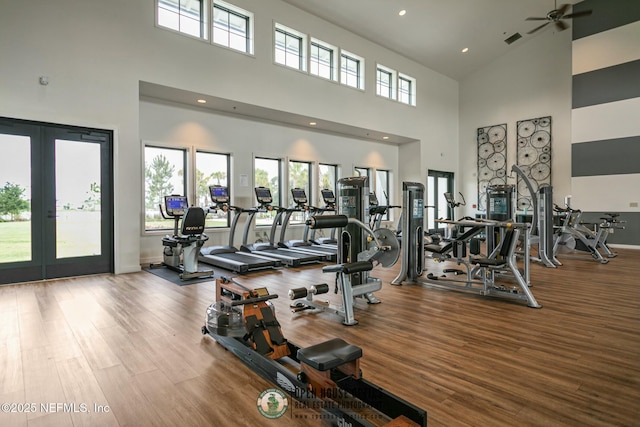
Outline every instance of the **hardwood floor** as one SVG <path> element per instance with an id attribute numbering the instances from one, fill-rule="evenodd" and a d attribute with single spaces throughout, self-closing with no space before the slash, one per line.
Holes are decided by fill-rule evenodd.
<path id="1" fill-rule="evenodd" d="M 356 311 L 358 326 L 346 327 L 331 313 L 290 313 L 287 292 L 290 288 L 326 282 L 333 290 L 333 275 L 323 274 L 318 266 L 283 270 L 237 278 L 248 287 L 265 287 L 282 297 L 273 301 L 286 338 L 303 347 L 337 336 L 364 349 L 360 367 L 367 379 L 427 410 L 430 426 L 640 426 L 640 251 L 619 249 L 620 255 L 605 266 L 591 260 L 562 257 L 565 265 L 555 270 L 532 265 L 532 290 L 542 309 L 527 308 L 524 304 L 411 285 L 389 286 L 400 266 L 389 269 L 376 268 L 373 275 L 383 279 L 383 289 L 375 294 L 383 303 L 369 306 L 359 301 Z M 214 282 L 178 286 L 146 272 L 122 275 L 104 275 L 0 287 L 0 403 L 16 403 L 11 408 L 22 412 L 0 412 L 0 426 L 290 426 L 319 425 L 320 421 L 295 419 L 290 416 L 270 421 L 258 413 L 255 402 L 260 392 L 273 386 L 243 365 L 240 360 L 200 332 L 207 306 L 214 300 Z M 427 263 L 428 271 L 435 272 L 446 266 Z"/>

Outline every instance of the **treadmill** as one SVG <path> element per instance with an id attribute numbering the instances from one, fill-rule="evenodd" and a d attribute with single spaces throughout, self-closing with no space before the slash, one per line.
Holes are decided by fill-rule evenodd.
<path id="1" fill-rule="evenodd" d="M 306 224 L 304 232 L 304 240 L 309 241 L 316 245 L 326 246 L 335 249 L 337 253 L 337 245 L 336 230 L 335 228 L 331 229 L 329 237 L 315 237 L 316 229 L 312 229 L 309 233 L 309 226 Z M 336 211 L 336 205 L 335 207 L 336 199 L 333 190 L 329 189 L 322 189 L 321 194 L 325 205 L 321 208 L 314 207 L 312 211 L 314 215 L 321 215 L 325 212 L 333 212 L 334 215 Z"/>
<path id="2" fill-rule="evenodd" d="M 335 262 L 337 258 L 337 247 L 320 246 L 311 242 L 306 239 L 306 234 L 305 232 L 302 239 L 285 240 L 286 230 L 291 218 L 292 214 L 296 212 L 304 212 L 306 216 L 307 213 L 319 210 L 317 208 L 311 207 L 307 204 L 308 199 L 304 188 L 292 188 L 291 192 L 295 207 L 287 209 L 281 228 L 280 239 L 278 246 L 284 248 L 290 248 L 307 253 L 325 256 L 326 260 L 331 262 Z"/>
<path id="3" fill-rule="evenodd" d="M 243 242 L 241 247 L 241 251 L 249 252 L 256 255 L 264 256 L 278 260 L 284 265 L 292 267 L 296 267 L 307 264 L 316 263 L 320 263 L 326 260 L 326 256 L 307 253 L 287 248 L 280 248 L 274 244 L 276 230 L 278 225 L 282 219 L 282 216 L 286 209 L 281 207 L 272 206 L 273 199 L 269 188 L 263 187 L 255 187 L 255 193 L 259 206 L 250 210 L 243 234 Z M 277 214 L 273 221 L 271 228 L 270 239 L 268 243 L 259 243 L 247 244 L 248 236 L 252 222 L 258 212 L 267 212 L 275 209 Z"/>
<path id="4" fill-rule="evenodd" d="M 212 246 L 201 248 L 198 259 L 202 262 L 241 274 L 268 269 L 276 268 L 281 266 L 280 261 L 272 258 L 261 256 L 239 251 L 233 246 L 236 227 L 239 219 L 244 210 L 239 207 L 229 205 L 229 198 L 228 187 L 224 186 L 215 185 L 209 187 L 211 198 L 214 205 L 210 210 L 217 211 L 227 211 L 232 210 L 234 214 L 229 232 L 229 243 L 225 246 Z"/>

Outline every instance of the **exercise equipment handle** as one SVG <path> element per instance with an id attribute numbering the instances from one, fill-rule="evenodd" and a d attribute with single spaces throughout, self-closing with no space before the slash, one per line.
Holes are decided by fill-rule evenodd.
<path id="1" fill-rule="evenodd" d="M 349 222 L 349 218 L 345 215 L 324 215 L 311 217 L 305 222 L 311 229 L 334 228 L 345 227 Z"/>

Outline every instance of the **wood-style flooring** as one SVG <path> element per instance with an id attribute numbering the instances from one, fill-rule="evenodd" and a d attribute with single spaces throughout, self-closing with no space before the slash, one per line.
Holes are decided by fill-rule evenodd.
<path id="1" fill-rule="evenodd" d="M 383 289 L 375 294 L 383 303 L 369 306 L 360 301 L 356 310 L 357 326 L 343 326 L 337 317 L 328 313 L 291 313 L 287 293 L 290 288 L 328 282 L 333 291 L 333 274 L 323 274 L 319 266 L 280 270 L 237 278 L 247 287 L 266 287 L 281 297 L 273 301 L 284 333 L 290 341 L 304 347 L 336 336 L 363 348 L 361 367 L 365 378 L 427 410 L 429 426 L 640 426 L 640 251 L 619 249 L 619 256 L 605 266 L 587 258 L 561 258 L 565 265 L 555 270 L 532 264 L 532 291 L 543 309 L 532 309 L 521 303 L 411 285 L 389 286 L 400 267 L 374 269 L 373 275 L 383 279 Z M 0 287 L 0 426 L 321 426 L 321 421 L 295 419 L 292 413 L 272 421 L 259 414 L 256 403 L 259 393 L 272 386 L 210 338 L 200 335 L 206 308 L 214 299 L 214 282 L 178 286 L 147 272 L 118 275 L 102 275 Z M 439 273 L 444 266 L 427 262 L 428 271 Z"/>

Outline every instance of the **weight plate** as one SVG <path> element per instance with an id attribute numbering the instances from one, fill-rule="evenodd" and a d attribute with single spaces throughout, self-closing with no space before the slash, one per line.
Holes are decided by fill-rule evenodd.
<path id="1" fill-rule="evenodd" d="M 398 261 L 400 250 L 400 245 L 395 233 L 388 229 L 385 228 L 375 229 L 374 234 L 383 246 L 388 247 L 388 250 L 383 251 L 382 255 L 376 258 L 377 260 L 383 267 L 388 268 L 394 265 Z M 369 244 L 375 244 L 374 240 Z"/>

